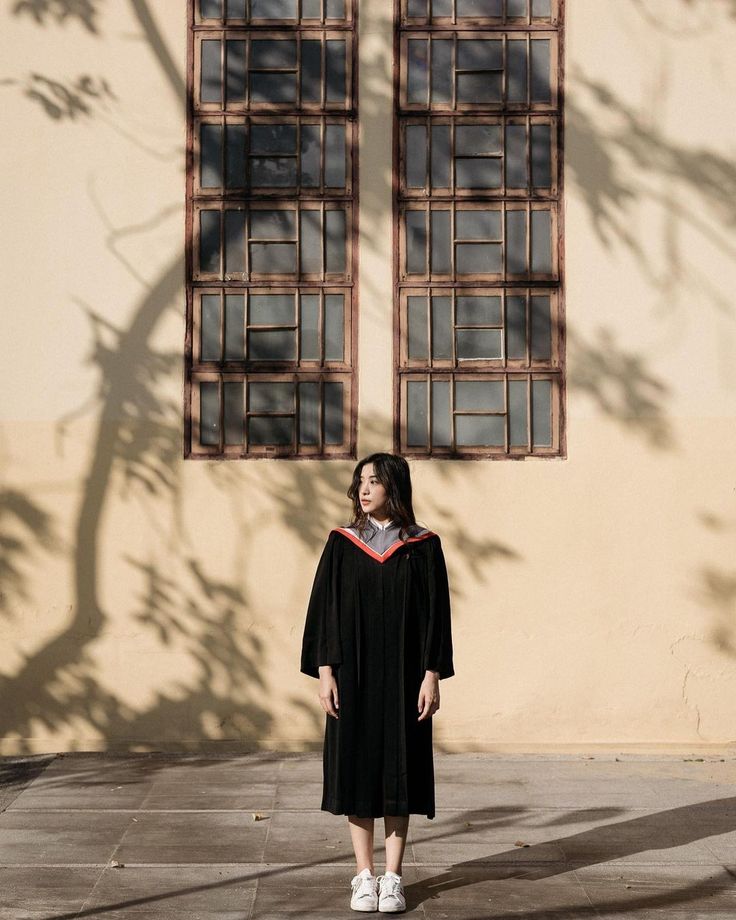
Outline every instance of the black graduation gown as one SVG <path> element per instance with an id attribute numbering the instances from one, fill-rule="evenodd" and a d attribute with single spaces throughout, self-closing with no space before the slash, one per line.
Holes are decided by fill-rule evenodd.
<path id="1" fill-rule="evenodd" d="M 301 672 L 318 679 L 320 665 L 331 664 L 338 688 L 338 719 L 326 713 L 323 754 L 323 791 L 321 811 L 365 817 L 419 813 L 435 817 L 432 717 L 418 722 L 418 694 L 426 669 L 438 671 L 440 680 L 454 675 L 449 585 L 440 536 L 415 525 L 407 541 L 396 540 L 381 556 L 345 527 L 331 529 L 317 567 L 306 616 L 301 653 Z"/>

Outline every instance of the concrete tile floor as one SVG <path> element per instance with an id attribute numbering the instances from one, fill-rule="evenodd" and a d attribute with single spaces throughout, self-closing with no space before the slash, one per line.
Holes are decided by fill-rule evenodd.
<path id="1" fill-rule="evenodd" d="M 0 920 L 62 920 L 74 917 L 227 920 L 267 920 L 358 915 L 349 909 L 349 882 L 355 870 L 347 819 L 320 811 L 322 755 L 263 752 L 243 755 L 81 754 L 0 759 Z M 736 920 L 736 752 L 723 755 L 435 754 L 437 816 L 412 815 L 403 870 L 408 912 L 440 920 L 519 918 L 553 920 Z M 376 822 L 376 872 L 384 871 L 383 823 Z"/>

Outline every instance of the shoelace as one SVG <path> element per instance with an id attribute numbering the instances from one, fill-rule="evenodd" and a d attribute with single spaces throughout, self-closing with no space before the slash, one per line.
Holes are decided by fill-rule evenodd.
<path id="1" fill-rule="evenodd" d="M 355 897 L 359 898 L 368 896 L 371 897 L 376 894 L 376 881 L 375 877 L 368 877 L 357 875 L 351 881 Z"/>
<path id="2" fill-rule="evenodd" d="M 379 875 L 377 878 L 381 892 L 386 895 L 393 896 L 399 893 L 402 879 L 395 876 Z"/>

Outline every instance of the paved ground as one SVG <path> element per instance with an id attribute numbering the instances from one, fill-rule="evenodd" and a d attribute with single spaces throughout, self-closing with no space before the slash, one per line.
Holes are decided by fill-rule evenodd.
<path id="1" fill-rule="evenodd" d="M 85 754 L 0 759 L 0 920 L 76 917 L 229 920 L 358 917 L 349 907 L 349 881 L 355 869 L 346 818 L 320 812 L 321 755 L 265 753 L 238 756 Z M 438 812 L 435 819 L 412 815 L 403 872 L 408 912 L 432 918 L 524 918 L 528 920 L 648 919 L 671 920 L 736 920 L 736 753 L 718 756 L 435 754 Z M 376 821 L 376 872 L 383 870 L 383 826 Z"/>

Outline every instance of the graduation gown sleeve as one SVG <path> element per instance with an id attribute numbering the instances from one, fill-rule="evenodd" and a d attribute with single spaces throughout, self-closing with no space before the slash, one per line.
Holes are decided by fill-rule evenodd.
<path id="1" fill-rule="evenodd" d="M 319 666 L 328 664 L 334 667 L 342 661 L 339 623 L 341 550 L 341 543 L 335 531 L 331 531 L 318 564 L 309 599 L 303 634 L 300 671 L 315 678 L 319 677 Z"/>
<path id="2" fill-rule="evenodd" d="M 431 546 L 427 557 L 428 575 L 428 615 L 427 632 L 423 662 L 425 670 L 439 671 L 439 680 L 454 675 L 452 638 L 451 631 L 451 611 L 448 578 L 440 537 L 436 535 L 430 538 Z"/>

